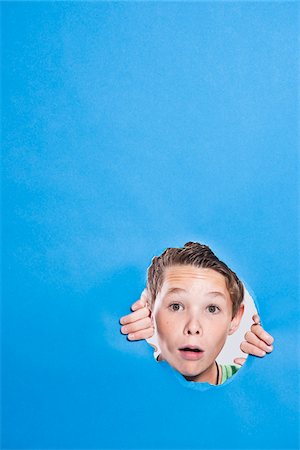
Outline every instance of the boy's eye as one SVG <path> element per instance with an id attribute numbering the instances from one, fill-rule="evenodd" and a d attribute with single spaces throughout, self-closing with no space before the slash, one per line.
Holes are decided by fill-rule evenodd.
<path id="1" fill-rule="evenodd" d="M 182 305 L 178 303 L 174 303 L 170 305 L 169 308 L 173 311 L 180 311 L 178 310 L 182 309 Z"/>
<path id="2" fill-rule="evenodd" d="M 209 313 L 215 314 L 216 313 L 221 310 L 220 309 L 218 306 L 214 305 L 209 305 L 208 308 Z"/>

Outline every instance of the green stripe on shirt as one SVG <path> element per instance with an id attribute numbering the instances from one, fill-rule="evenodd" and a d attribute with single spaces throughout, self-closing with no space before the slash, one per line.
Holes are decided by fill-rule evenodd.
<path id="1" fill-rule="evenodd" d="M 240 368 L 239 366 L 233 365 L 221 365 L 220 363 L 219 367 L 220 366 L 222 371 L 222 375 L 221 384 L 222 384 L 230 378 L 236 373 L 237 373 Z"/>

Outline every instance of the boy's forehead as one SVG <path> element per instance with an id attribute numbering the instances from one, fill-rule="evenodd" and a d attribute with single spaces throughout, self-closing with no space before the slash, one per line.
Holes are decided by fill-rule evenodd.
<path id="1" fill-rule="evenodd" d="M 226 280 L 224 276 L 215 270 L 208 268 L 201 268 L 189 265 L 176 265 L 165 268 L 163 281 L 161 289 L 161 293 L 166 294 L 169 290 L 174 292 L 178 289 L 188 290 L 192 287 L 200 287 L 204 286 L 210 289 L 223 292 L 229 294 L 226 283 Z"/>

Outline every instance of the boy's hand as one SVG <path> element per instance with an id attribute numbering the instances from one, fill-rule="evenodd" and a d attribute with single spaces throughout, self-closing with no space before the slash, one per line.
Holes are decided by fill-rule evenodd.
<path id="1" fill-rule="evenodd" d="M 245 335 L 246 341 L 243 341 L 240 346 L 241 350 L 245 353 L 260 357 L 264 357 L 268 353 L 273 351 L 273 345 L 274 340 L 272 336 L 265 331 L 260 324 L 260 318 L 256 313 L 253 317 L 254 324 L 251 327 L 251 331 L 248 331 Z M 236 358 L 234 361 L 236 364 L 243 365 L 246 359 L 242 358 Z"/>
<path id="2" fill-rule="evenodd" d="M 140 299 L 134 303 L 131 307 L 131 309 L 133 312 L 125 316 L 120 319 L 121 327 L 121 334 L 127 334 L 128 339 L 133 341 L 138 340 L 150 338 L 154 335 L 154 329 L 151 317 L 150 316 L 150 311 L 147 305 L 147 295 L 145 289 L 142 294 Z"/>

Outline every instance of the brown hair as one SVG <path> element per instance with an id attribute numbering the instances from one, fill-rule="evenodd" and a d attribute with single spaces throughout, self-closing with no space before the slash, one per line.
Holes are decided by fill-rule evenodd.
<path id="1" fill-rule="evenodd" d="M 224 276 L 233 306 L 232 308 L 233 312 L 232 316 L 235 316 L 243 300 L 244 294 L 244 288 L 242 283 L 237 276 L 224 262 L 220 261 L 208 246 L 195 242 L 188 242 L 181 248 L 168 248 L 159 256 L 153 258 L 151 264 L 148 269 L 147 276 L 147 286 L 149 305 L 152 310 L 156 298 L 163 284 L 164 272 L 165 268 L 177 265 L 191 265 L 200 268 L 208 268 L 214 270 Z"/>

